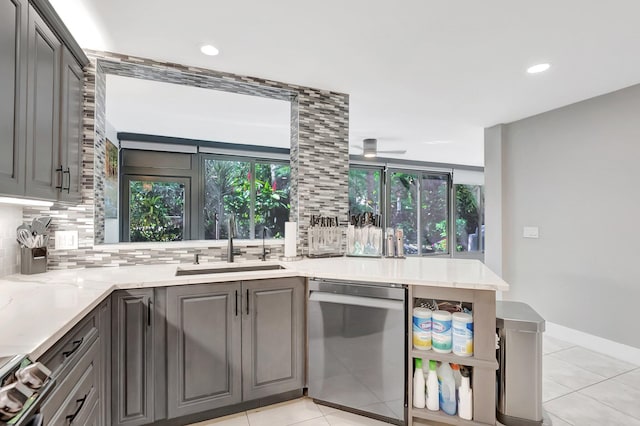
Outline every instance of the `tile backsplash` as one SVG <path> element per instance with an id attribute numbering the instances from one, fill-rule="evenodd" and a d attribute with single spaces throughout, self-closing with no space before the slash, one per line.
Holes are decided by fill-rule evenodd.
<path id="1" fill-rule="evenodd" d="M 21 206 L 6 205 L 0 204 L 0 277 L 13 274 L 19 272 L 19 247 L 16 241 L 16 228 L 23 223 L 23 210 Z"/>

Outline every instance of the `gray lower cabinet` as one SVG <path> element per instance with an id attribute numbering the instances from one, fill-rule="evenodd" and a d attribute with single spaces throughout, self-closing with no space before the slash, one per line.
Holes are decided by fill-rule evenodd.
<path id="1" fill-rule="evenodd" d="M 242 324 L 242 350 L 243 400 L 247 401 L 303 388 L 304 379 L 304 332 L 305 328 L 304 317 L 305 295 L 303 279 L 298 278 L 243 281 L 244 308 Z"/>
<path id="2" fill-rule="evenodd" d="M 154 372 L 153 329 L 154 316 L 153 312 L 154 294 L 153 289 L 137 289 L 115 292 L 112 297 L 112 387 L 111 403 L 112 411 L 111 425 L 142 425 L 154 422 Z"/>
<path id="3" fill-rule="evenodd" d="M 26 162 L 26 195 L 39 198 L 55 199 L 59 177 L 59 151 L 60 137 L 59 133 L 60 107 L 60 62 L 62 46 L 60 42 L 31 5 L 29 9 L 27 88 L 27 115 Z"/>
<path id="4" fill-rule="evenodd" d="M 192 285 L 167 288 L 166 324 L 167 328 L 167 394 L 168 400 L 167 409 L 168 419 L 205 411 L 241 402 L 241 355 L 240 282 L 233 283 Z"/>
<path id="5" fill-rule="evenodd" d="M 24 192 L 24 172 L 26 129 L 26 93 L 27 47 L 25 43 L 27 39 L 28 19 L 28 4 L 26 0 L 0 0 L 0 140 L 0 193 L 9 194 L 20 194 Z"/>
<path id="6" fill-rule="evenodd" d="M 111 403 L 106 393 L 109 388 L 109 382 L 106 377 L 108 371 L 109 347 L 111 330 L 110 317 L 110 299 L 107 299 L 84 318 L 49 350 L 38 359 L 52 371 L 52 376 L 56 383 L 52 393 L 48 396 L 41 409 L 44 425 L 81 425 L 90 424 L 98 426 L 110 426 L 109 417 L 105 415 L 105 408 Z"/>
<path id="7" fill-rule="evenodd" d="M 168 419 L 206 411 L 241 402 L 253 400 L 302 388 L 304 383 L 304 281 L 301 277 L 215 284 L 205 284 L 171 287 L 167 289 L 166 313 L 167 337 L 167 377 Z"/>

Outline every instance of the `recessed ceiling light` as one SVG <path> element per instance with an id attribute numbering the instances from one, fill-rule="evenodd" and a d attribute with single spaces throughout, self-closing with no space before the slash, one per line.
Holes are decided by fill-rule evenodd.
<path id="1" fill-rule="evenodd" d="M 203 54 L 210 56 L 215 56 L 219 54 L 219 51 L 215 46 L 211 45 L 202 45 L 200 49 Z"/>
<path id="2" fill-rule="evenodd" d="M 527 69 L 528 74 L 533 74 L 540 73 L 546 71 L 550 68 L 550 64 L 546 63 L 540 63 L 542 64 L 537 64 L 532 66 Z"/>

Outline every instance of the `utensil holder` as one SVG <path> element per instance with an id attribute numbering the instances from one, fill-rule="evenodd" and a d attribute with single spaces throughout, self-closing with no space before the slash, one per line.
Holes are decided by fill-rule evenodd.
<path id="1" fill-rule="evenodd" d="M 381 257 L 383 252 L 383 237 L 382 228 L 374 226 L 356 227 L 352 225 L 349 225 L 347 231 L 347 256 L 362 257 Z"/>
<path id="2" fill-rule="evenodd" d="M 339 226 L 323 227 L 319 227 L 313 226 L 308 229 L 308 238 L 309 242 L 308 253 L 308 257 L 333 257 L 342 256 L 342 230 Z"/>
<path id="3" fill-rule="evenodd" d="M 46 271 L 47 263 L 47 247 L 28 248 L 24 247 L 21 250 L 21 274 L 27 274 L 27 275 L 47 272 Z"/>

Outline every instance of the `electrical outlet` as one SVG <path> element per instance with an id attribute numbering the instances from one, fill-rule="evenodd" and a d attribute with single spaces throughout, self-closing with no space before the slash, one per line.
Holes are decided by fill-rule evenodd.
<path id="1" fill-rule="evenodd" d="M 78 249 L 78 233 L 77 229 L 72 231 L 55 231 L 55 250 L 69 250 Z"/>
<path id="2" fill-rule="evenodd" d="M 525 226 L 523 229 L 523 237 L 526 238 L 539 238 L 539 229 L 540 228 L 536 227 Z"/>

